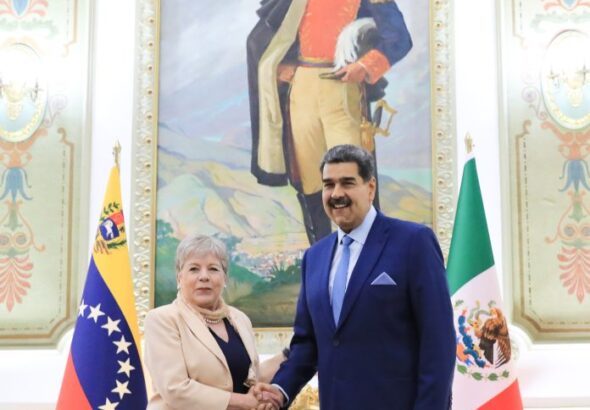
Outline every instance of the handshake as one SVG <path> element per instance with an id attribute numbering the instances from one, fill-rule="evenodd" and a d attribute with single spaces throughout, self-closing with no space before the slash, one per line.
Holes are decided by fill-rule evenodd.
<path id="1" fill-rule="evenodd" d="M 282 392 L 275 386 L 265 383 L 258 382 L 253 386 L 250 389 L 247 394 L 242 394 L 232 393 L 227 410 L 278 410 L 282 408 L 285 399 Z"/>

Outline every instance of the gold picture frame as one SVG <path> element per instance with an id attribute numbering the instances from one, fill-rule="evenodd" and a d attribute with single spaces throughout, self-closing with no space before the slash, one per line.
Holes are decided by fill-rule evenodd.
<path id="1" fill-rule="evenodd" d="M 146 313 L 154 304 L 155 229 L 158 146 L 160 4 L 160 0 L 138 0 L 137 5 L 137 39 L 135 116 L 132 176 L 132 209 L 130 242 L 136 292 L 136 301 L 141 328 Z M 438 237 L 445 256 L 449 249 L 455 198 L 455 121 L 454 112 L 452 42 L 452 10 L 450 0 L 429 0 L 429 34 L 431 122 L 432 170 L 432 202 L 433 228 Z M 259 353 L 274 353 L 289 342 L 291 334 L 290 328 L 256 328 Z M 254 0 L 253 13 L 258 4 Z"/>

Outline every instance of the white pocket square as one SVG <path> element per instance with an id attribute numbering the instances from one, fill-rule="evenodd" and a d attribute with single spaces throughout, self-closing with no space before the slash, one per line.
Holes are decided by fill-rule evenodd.
<path id="1" fill-rule="evenodd" d="M 385 272 L 383 272 L 370 284 L 373 285 L 397 285 L 395 281 Z"/>

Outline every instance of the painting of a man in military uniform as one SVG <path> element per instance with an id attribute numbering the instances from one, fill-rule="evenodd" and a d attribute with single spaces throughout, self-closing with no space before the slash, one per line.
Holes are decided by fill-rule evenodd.
<path id="1" fill-rule="evenodd" d="M 272 186 L 286 185 L 288 180 L 296 190 L 308 239 L 311 245 L 331 232 L 331 225 L 322 208 L 319 163 L 327 149 L 340 144 L 361 145 L 374 152 L 373 136 L 369 127 L 363 125 L 371 123 L 370 104 L 384 96 L 387 82 L 382 76 L 410 51 L 412 42 L 401 11 L 393 0 L 310 0 L 304 1 L 282 0 L 264 0 L 257 12 L 260 19 L 249 35 L 247 45 L 250 110 L 253 142 L 251 170 L 259 183 Z"/>

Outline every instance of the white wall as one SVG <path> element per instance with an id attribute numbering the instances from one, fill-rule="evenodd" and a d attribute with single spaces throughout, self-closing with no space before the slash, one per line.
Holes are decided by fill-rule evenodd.
<path id="1" fill-rule="evenodd" d="M 476 160 L 496 265 L 500 279 L 512 276 L 509 251 L 510 223 L 509 215 L 501 210 L 509 210 L 508 189 L 501 184 L 501 169 L 505 178 L 509 177 L 506 172 L 507 154 L 504 149 L 508 137 L 500 123 L 499 108 L 500 88 L 498 76 L 498 40 L 496 18 L 500 11 L 496 9 L 498 1 L 455 0 L 456 92 L 457 126 L 457 165 L 459 180 L 465 152 L 463 140 L 466 133 L 470 133 L 474 139 Z M 590 365 L 590 344 L 559 345 L 543 344 L 532 345 L 529 338 L 522 330 L 512 327 L 511 334 L 519 347 L 517 369 L 524 404 L 528 407 L 572 407 L 590 409 L 590 386 L 586 370 Z M 510 294 L 510 281 L 504 279 L 505 294 Z M 503 227 L 506 234 L 502 237 Z"/>
<path id="2" fill-rule="evenodd" d="M 457 138 L 458 175 L 460 176 L 464 153 L 463 138 L 468 131 L 475 140 L 475 150 L 492 243 L 499 274 L 509 275 L 510 264 L 502 264 L 503 251 L 502 230 L 502 190 L 500 180 L 500 134 L 498 115 L 497 46 L 495 1 L 456 0 L 455 7 Z M 92 158 L 90 212 L 89 223 L 91 244 L 112 158 L 111 151 L 114 142 L 117 138 L 123 147 L 121 175 L 124 204 L 129 216 L 130 208 L 130 174 L 133 107 L 134 19 L 134 2 L 128 1 L 103 0 L 94 2 L 96 7 L 94 76 L 92 100 Z M 519 369 L 521 392 L 528 407 L 573 407 L 590 409 L 590 395 L 586 370 L 590 361 L 590 347 L 586 345 L 567 346 L 549 345 L 531 346 L 525 334 L 517 329 L 512 329 L 520 350 Z M 54 408 L 49 404 L 37 408 L 30 403 L 54 403 L 57 398 L 72 332 L 68 332 L 57 350 L 38 350 L 0 351 L 0 409 L 21 409 Z"/>

